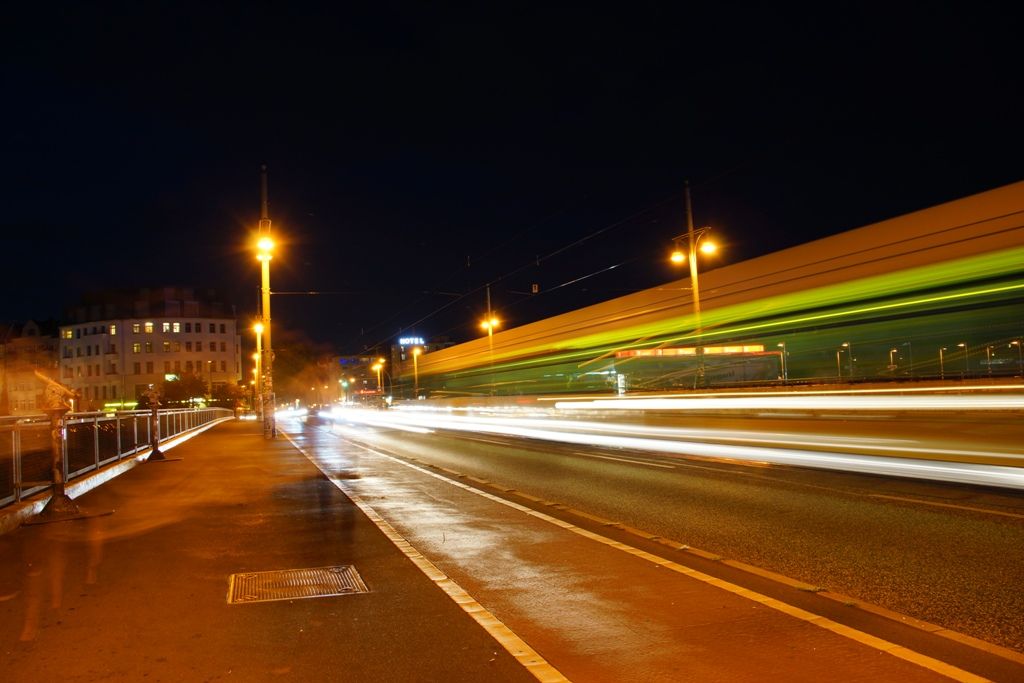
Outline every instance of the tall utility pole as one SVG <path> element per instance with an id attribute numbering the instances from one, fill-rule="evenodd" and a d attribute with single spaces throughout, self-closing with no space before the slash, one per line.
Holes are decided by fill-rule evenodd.
<path id="1" fill-rule="evenodd" d="M 268 212 L 267 167 L 264 163 L 261 167 L 261 215 L 259 223 L 259 257 L 262 267 L 262 319 L 264 340 L 262 370 L 264 374 L 263 383 L 263 416 L 264 434 L 266 438 L 276 438 L 275 401 L 272 382 L 272 373 L 273 355 L 271 337 L 270 270 L 271 251 L 273 247 L 271 233 L 271 223 Z"/>
<path id="2" fill-rule="evenodd" d="M 692 212 L 689 183 L 687 179 L 685 183 L 685 204 L 687 225 L 689 265 L 695 325 L 697 346 L 696 350 L 698 358 L 698 372 L 696 380 L 699 386 L 704 386 L 705 374 L 705 366 L 702 339 L 700 301 L 697 262 L 697 241 L 699 236 L 695 234 Z"/>

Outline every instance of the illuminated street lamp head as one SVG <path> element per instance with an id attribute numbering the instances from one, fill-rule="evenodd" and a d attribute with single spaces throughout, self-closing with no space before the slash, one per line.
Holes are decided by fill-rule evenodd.
<path id="1" fill-rule="evenodd" d="M 413 357 L 417 357 L 423 353 L 423 349 L 417 346 L 412 348 L 411 352 Z"/>
<path id="2" fill-rule="evenodd" d="M 378 371 L 382 369 L 382 365 L 379 363 L 377 363 L 373 365 L 372 364 L 371 368 L 374 372 Z"/>
<path id="3" fill-rule="evenodd" d="M 481 328 L 486 330 L 491 331 L 496 328 L 500 325 L 500 321 L 495 317 L 492 317 L 481 322 Z"/>
<path id="4" fill-rule="evenodd" d="M 713 241 L 707 240 L 702 242 L 699 248 L 702 253 L 707 254 L 714 254 L 717 250 L 717 245 Z"/>
<path id="5" fill-rule="evenodd" d="M 377 363 L 381 365 L 385 364 L 386 360 L 382 357 L 377 359 Z"/>
<path id="6" fill-rule="evenodd" d="M 263 333 L 264 329 L 264 327 L 262 323 L 258 322 L 253 325 L 253 329 L 257 335 L 259 335 Z"/>
<path id="7" fill-rule="evenodd" d="M 674 249 L 671 253 L 670 257 L 670 261 L 674 264 L 680 264 L 685 263 L 686 259 L 686 255 L 677 242 Z"/>

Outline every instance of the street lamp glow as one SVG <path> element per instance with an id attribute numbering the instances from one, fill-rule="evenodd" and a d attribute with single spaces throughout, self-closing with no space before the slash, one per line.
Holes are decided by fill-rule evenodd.
<path id="1" fill-rule="evenodd" d="M 483 320 L 481 323 L 481 328 L 487 330 L 490 335 L 495 328 L 497 328 L 500 324 L 500 320 L 492 316 L 491 318 Z"/>

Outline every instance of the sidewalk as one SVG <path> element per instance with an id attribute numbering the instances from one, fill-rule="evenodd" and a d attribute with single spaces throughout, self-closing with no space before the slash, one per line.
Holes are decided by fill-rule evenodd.
<path id="1" fill-rule="evenodd" d="M 19 528 L 0 537 L 0 678 L 9 681 L 211 681 L 215 680 L 372 681 L 531 681 L 535 678 L 415 566 L 286 439 L 265 440 L 258 422 L 227 422 L 177 446 L 167 454 L 181 461 L 143 463 L 75 500 L 84 510 L 114 510 L 112 515 Z M 368 593 L 245 604 L 227 604 L 228 577 L 237 573 L 336 566 L 353 566 L 368 589 Z"/>

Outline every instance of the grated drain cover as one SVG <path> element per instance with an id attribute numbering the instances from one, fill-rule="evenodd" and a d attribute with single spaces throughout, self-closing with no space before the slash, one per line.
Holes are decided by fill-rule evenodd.
<path id="1" fill-rule="evenodd" d="M 236 604 L 334 596 L 370 592 L 353 566 L 330 566 L 326 567 L 242 573 L 229 576 L 228 604 Z"/>

